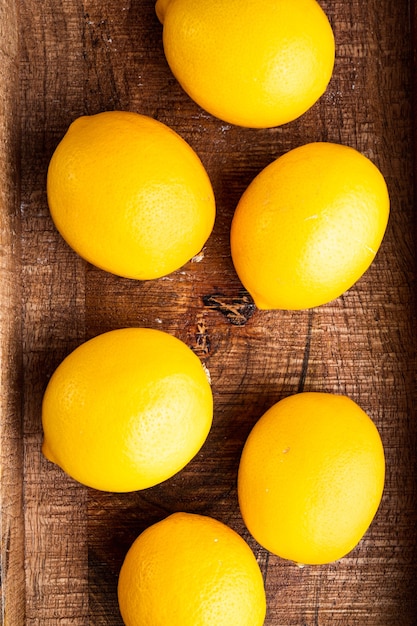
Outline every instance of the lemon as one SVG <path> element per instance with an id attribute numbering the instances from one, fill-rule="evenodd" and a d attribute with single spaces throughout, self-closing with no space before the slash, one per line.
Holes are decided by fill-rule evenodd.
<path id="1" fill-rule="evenodd" d="M 358 544 L 372 522 L 381 501 L 384 485 L 385 465 L 383 444 L 377 429 L 367 414 L 350 397 L 314 392 L 305 392 L 285 398 L 271 407 L 256 423 L 244 446 L 238 473 L 238 495 L 241 512 L 249 531 L 262 546 L 278 556 L 303 564 L 324 564 L 342 558 Z"/>
<path id="2" fill-rule="evenodd" d="M 180 512 L 172 515 L 146 529 L 131 546 L 125 558 L 119 575 L 118 596 L 122 618 L 127 626 L 263 626 L 266 610 L 266 601 L 262 575 L 253 553 L 241 536 L 224 524 L 210 517 Z"/>
<path id="3" fill-rule="evenodd" d="M 97 489 L 116 492 L 124 492 L 144 489 L 168 479 L 184 467 L 201 448 L 210 430 L 213 411 L 212 391 L 199 358 L 182 341 L 163 331 L 144 328 L 125 328 L 104 333 L 82 344 L 66 357 L 54 372 L 45 391 L 42 408 L 42 420 L 44 432 L 43 454 L 80 483 Z"/>
<path id="4" fill-rule="evenodd" d="M 82 257 L 99 268 L 124 277 L 143 280 L 159 278 L 180 268 L 201 250 L 211 233 L 215 217 L 215 203 L 212 187 L 207 174 L 199 158 L 189 145 L 169 127 L 149 117 L 132 112 L 108 111 L 96 115 L 80 117 L 73 122 L 54 152 L 49 165 L 47 179 L 47 194 L 50 211 L 56 227 L 68 244 Z"/>
<path id="5" fill-rule="evenodd" d="M 205 110 L 224 121 L 237 125 L 256 128 L 272 127 L 290 122 L 305 113 L 324 93 L 332 75 L 335 56 L 335 45 L 333 32 L 327 17 L 316 0 L 201 0 L 157 0 L 156 12 L 163 25 L 163 45 L 167 61 L 174 75 L 188 95 Z"/>
<path id="6" fill-rule="evenodd" d="M 241 282 L 250 293 L 259 309 L 306 309 L 330 302 L 352 287 L 372 263 L 383 239 L 389 216 L 389 194 L 383 175 L 369 159 L 351 147 L 327 142 L 318 142 L 304 145 L 291 150 L 274 161 L 256 176 L 241 197 L 232 220 L 231 233 L 231 252 L 234 265 Z"/>

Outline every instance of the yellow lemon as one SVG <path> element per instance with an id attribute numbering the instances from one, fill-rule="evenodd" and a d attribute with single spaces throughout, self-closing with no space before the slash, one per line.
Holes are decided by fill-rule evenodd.
<path id="1" fill-rule="evenodd" d="M 313 392 L 305 392 L 288 397 L 271 407 L 255 425 L 244 446 L 238 474 L 238 495 L 241 512 L 248 529 L 260 544 L 276 555 L 303 564 L 321 564 L 338 560 L 354 548 L 363 536 L 374 518 L 383 493 L 385 466 L 383 445 L 377 429 L 366 413 L 352 400 L 345 396 Z"/>
<path id="2" fill-rule="evenodd" d="M 198 156 L 181 137 L 165 125 L 149 117 L 131 112 L 110 111 L 91 116 L 81 117 L 74 121 L 57 147 L 50 162 L 47 178 L 47 194 L 51 215 L 58 230 L 70 246 L 83 258 L 102 269 L 121 276 L 141 280 L 158 278 L 175 271 L 201 251 L 212 230 L 215 217 L 215 201 L 210 181 Z"/>
<path id="3" fill-rule="evenodd" d="M 259 309 L 304 309 L 324 304 L 338 297 L 351 287 L 371 265 L 383 239 L 389 215 L 389 197 L 386 183 L 379 169 L 366 157 L 353 148 L 333 143 L 319 142 L 307 144 L 289 151 L 267 166 L 251 183 L 241 197 L 232 220 L 231 235 L 231 252 L 236 271 L 245 288 L 249 291 Z"/>
<path id="4" fill-rule="evenodd" d="M 174 75 L 188 95 L 204 109 L 220 119 L 233 124 L 256 128 L 277 126 L 292 121 L 307 111 L 325 91 L 332 75 L 335 55 L 335 46 L 333 32 L 327 17 L 316 0 L 191 0 L 156 0 L 156 12 L 163 25 L 163 45 L 167 61 Z"/>
<path id="5" fill-rule="evenodd" d="M 118 588 L 119 606 L 124 623 L 129 626 L 263 626 L 266 610 L 266 601 L 262 575 L 253 553 L 241 536 L 224 524 L 210 517 L 180 512 L 173 514 L 145 530 L 132 545 L 127 554 L 120 572 Z"/>
<path id="6" fill-rule="evenodd" d="M 213 408 L 212 392 L 206 374 L 198 357 L 180 340 L 165 332 L 146 328 L 127 328 L 104 333 L 82 344 L 66 357 L 55 371 L 45 391 L 42 409 L 42 420 L 44 432 L 43 453 L 72 477 L 85 485 L 101 490 L 123 492 L 144 489 L 168 479 L 184 467 L 201 448 L 211 427 Z"/>

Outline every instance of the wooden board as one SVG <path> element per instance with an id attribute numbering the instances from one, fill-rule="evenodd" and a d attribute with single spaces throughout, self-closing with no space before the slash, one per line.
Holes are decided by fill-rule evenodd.
<path id="1" fill-rule="evenodd" d="M 266 626 L 336 625 L 411 626 L 417 623 L 416 460 L 416 230 L 414 186 L 413 34 L 408 0 L 320 0 L 334 28 L 337 45 L 335 72 L 325 96 L 299 120 L 278 129 L 254 130 L 230 126 L 206 114 L 185 95 L 171 74 L 162 52 L 161 29 L 151 0 L 20 0 L 1 0 L 0 9 L 0 206 L 1 210 L 0 311 L 1 611 L 5 626 L 121 625 L 116 596 L 117 574 L 128 547 L 141 530 L 173 511 L 182 510 L 212 515 L 238 530 L 252 546 L 265 576 L 268 604 Z M 180 474 L 153 489 L 125 495 L 98 492 L 78 485 L 41 457 L 41 399 L 49 377 L 62 358 L 84 340 L 109 329 L 135 325 L 164 329 L 187 342 L 210 370 L 215 400 L 214 426 L 201 452 Z M 201 262 L 192 262 L 165 279 L 143 283 L 111 276 L 85 263 L 66 246 L 52 225 L 45 196 L 46 169 L 54 148 L 75 116 L 113 109 L 139 111 L 166 123 L 186 139 L 199 154 L 211 178 L 217 199 L 217 221 Z M 254 310 L 235 273 L 230 259 L 229 229 L 235 205 L 248 183 L 268 163 L 291 148 L 318 139 L 350 144 L 372 159 L 382 171 L 389 186 L 392 208 L 387 234 L 373 266 L 349 292 L 327 306 L 300 312 Z M 371 528 L 357 548 L 338 563 L 301 569 L 266 552 L 250 538 L 239 515 L 236 494 L 236 473 L 242 446 L 252 425 L 274 401 L 301 390 L 321 390 L 348 394 L 367 411 L 379 428 L 386 449 L 387 475 L 383 501 Z"/>

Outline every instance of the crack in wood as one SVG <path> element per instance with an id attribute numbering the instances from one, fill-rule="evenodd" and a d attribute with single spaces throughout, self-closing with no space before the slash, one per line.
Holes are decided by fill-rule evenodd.
<path id="1" fill-rule="evenodd" d="M 202 297 L 204 305 L 209 308 L 217 311 L 224 315 L 230 323 L 237 326 L 241 326 L 245 325 L 255 312 L 256 306 L 248 293 L 244 292 L 238 296 L 229 296 L 219 293 L 208 294 Z"/>
<path id="2" fill-rule="evenodd" d="M 194 351 L 201 356 L 205 356 L 209 355 L 211 347 L 211 343 L 207 328 L 204 320 L 202 316 L 203 315 L 199 315 L 197 321 L 197 330 L 195 335 L 196 343 L 196 347 Z"/>

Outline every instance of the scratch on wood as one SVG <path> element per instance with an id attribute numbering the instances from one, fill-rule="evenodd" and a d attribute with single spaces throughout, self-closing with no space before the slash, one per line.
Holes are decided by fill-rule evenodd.
<path id="1" fill-rule="evenodd" d="M 267 574 L 268 572 L 269 559 L 270 553 L 266 550 L 264 549 L 261 554 L 258 558 L 258 562 L 261 569 L 262 574 L 264 582 L 264 585 L 266 585 Z"/>
<path id="2" fill-rule="evenodd" d="M 237 326 L 241 326 L 245 325 L 255 312 L 256 307 L 251 297 L 245 292 L 237 296 L 229 296 L 219 293 L 210 294 L 203 296 L 203 302 L 206 307 L 216 310 L 225 316 L 230 323 Z"/>

